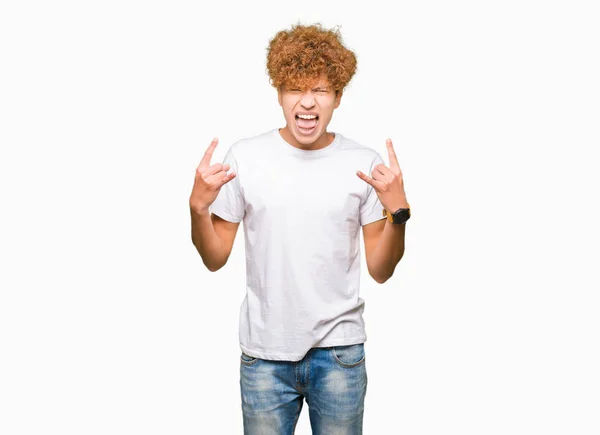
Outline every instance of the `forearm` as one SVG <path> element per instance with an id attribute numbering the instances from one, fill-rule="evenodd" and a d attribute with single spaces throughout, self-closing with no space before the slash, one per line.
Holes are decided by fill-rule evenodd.
<path id="1" fill-rule="evenodd" d="M 198 252 L 202 258 L 204 265 L 211 271 L 215 271 L 219 269 L 226 263 L 228 255 L 225 248 L 223 240 L 219 237 L 214 228 L 211 217 L 210 211 L 207 209 L 198 210 L 190 206 L 191 222 L 191 233 L 192 241 Z"/>
<path id="2" fill-rule="evenodd" d="M 405 233 L 406 223 L 402 224 L 394 224 L 386 220 L 384 229 L 377 245 L 373 250 L 370 267 L 369 267 L 371 274 L 377 282 L 382 283 L 386 281 L 392 276 L 396 266 L 399 262 L 404 254 L 405 242 Z"/>

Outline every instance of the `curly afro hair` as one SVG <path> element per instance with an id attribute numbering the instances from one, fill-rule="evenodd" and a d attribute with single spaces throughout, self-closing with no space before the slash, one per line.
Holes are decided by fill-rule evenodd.
<path id="1" fill-rule="evenodd" d="M 297 87 L 301 89 L 306 89 L 313 85 L 315 81 L 324 76 L 328 79 L 329 83 L 336 92 L 344 89 L 348 84 L 356 72 L 357 61 L 355 54 L 344 46 L 338 29 L 333 30 L 323 29 L 320 24 L 308 25 L 296 24 L 289 30 L 281 30 L 270 40 L 267 50 L 267 69 L 271 85 L 278 89 L 282 86 Z"/>

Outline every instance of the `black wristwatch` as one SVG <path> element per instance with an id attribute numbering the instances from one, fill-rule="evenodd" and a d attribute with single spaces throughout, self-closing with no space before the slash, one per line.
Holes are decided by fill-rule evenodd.
<path id="1" fill-rule="evenodd" d="M 403 224 L 411 217 L 410 208 L 401 208 L 393 213 L 391 213 L 384 208 L 383 211 L 383 217 L 387 217 L 388 221 L 394 224 Z"/>

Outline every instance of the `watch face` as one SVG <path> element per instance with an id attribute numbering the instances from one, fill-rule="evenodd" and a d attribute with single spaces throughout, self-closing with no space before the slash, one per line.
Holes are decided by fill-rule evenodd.
<path id="1" fill-rule="evenodd" d="M 410 209 L 404 209 L 399 211 L 393 215 L 393 222 L 396 223 L 401 224 L 407 221 L 410 217 Z"/>

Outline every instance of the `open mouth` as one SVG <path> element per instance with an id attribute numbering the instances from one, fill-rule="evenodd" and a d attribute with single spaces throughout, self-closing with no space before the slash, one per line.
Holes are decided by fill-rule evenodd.
<path id="1" fill-rule="evenodd" d="M 311 114 L 311 115 L 300 114 L 296 114 L 295 118 L 298 129 L 302 134 L 310 135 L 315 129 L 318 123 L 318 119 L 319 119 L 318 115 Z"/>

